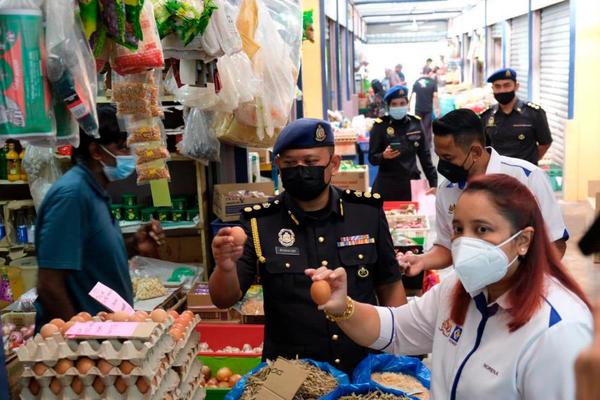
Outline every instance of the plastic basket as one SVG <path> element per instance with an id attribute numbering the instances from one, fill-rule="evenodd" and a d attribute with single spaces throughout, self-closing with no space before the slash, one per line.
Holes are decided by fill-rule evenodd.
<path id="1" fill-rule="evenodd" d="M 208 343 L 209 347 L 215 351 L 209 352 L 202 352 L 198 355 L 218 357 L 217 356 L 252 358 L 258 357 L 256 353 L 226 353 L 218 351 L 228 346 L 236 347 L 241 349 L 245 344 L 249 344 L 254 348 L 261 346 L 264 341 L 264 325 L 258 325 L 222 324 L 206 324 L 200 323 L 196 329 L 200 334 L 201 342 Z"/>
<path id="2" fill-rule="evenodd" d="M 199 355 L 198 358 L 203 364 L 211 369 L 213 376 L 220 368 L 227 367 L 235 374 L 239 374 L 243 376 L 259 365 L 261 361 L 261 357 L 235 357 L 213 356 L 205 356 Z M 205 399 L 210 400 L 223 400 L 227 394 L 232 389 L 224 388 L 206 388 L 206 395 Z"/>

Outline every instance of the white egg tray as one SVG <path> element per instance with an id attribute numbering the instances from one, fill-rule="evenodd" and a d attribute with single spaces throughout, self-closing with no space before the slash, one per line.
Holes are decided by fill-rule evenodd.
<path id="1" fill-rule="evenodd" d="M 58 395 L 54 394 L 50 389 L 48 385 L 43 385 L 40 381 L 41 390 L 37 396 L 32 394 L 29 388 L 29 380 L 23 378 L 22 383 L 23 389 L 20 396 L 21 400 L 61 400 L 74 399 L 97 400 L 101 399 L 120 400 L 140 400 L 144 399 L 159 400 L 163 400 L 168 392 L 175 390 L 178 386 L 179 382 L 179 376 L 169 368 L 165 368 L 160 371 L 161 376 L 157 376 L 156 383 L 152 383 L 147 393 L 141 393 L 138 389 L 133 379 L 129 381 L 125 378 L 128 388 L 124 393 L 119 393 L 113 384 L 106 384 L 106 388 L 102 394 L 98 394 L 94 388 L 90 385 L 85 384 L 84 390 L 82 394 L 78 395 L 71 389 L 70 383 L 67 385 L 63 383 L 63 388 Z"/>
<path id="2" fill-rule="evenodd" d="M 174 359 L 176 359 L 181 351 L 185 348 L 189 341 L 192 335 L 197 334 L 196 327 L 201 320 L 199 316 L 195 315 L 191 321 L 182 339 L 182 340 L 176 342 L 173 351 Z M 199 333 L 198 336 L 199 339 Z"/>
<path id="3" fill-rule="evenodd" d="M 175 367 L 179 367 L 186 363 L 189 359 L 189 355 L 194 351 L 196 356 L 200 349 L 199 338 L 199 334 L 197 331 L 193 331 L 186 344 L 178 353 L 173 355 L 173 360 L 172 365 Z"/>
<path id="4" fill-rule="evenodd" d="M 187 397 L 182 397 L 176 396 L 175 398 L 179 400 L 204 400 L 206 396 L 206 389 L 202 387 L 201 387 L 198 382 L 197 386 L 195 386 L 195 390 L 192 390 Z"/>
<path id="5" fill-rule="evenodd" d="M 94 358 L 102 358 L 109 361 L 128 360 L 137 365 L 143 364 L 144 360 L 149 357 L 151 351 L 164 354 L 173 350 L 177 344 L 168 334 L 168 328 L 172 323 L 172 319 L 167 323 L 157 326 L 149 338 L 145 340 L 134 339 L 128 340 L 85 340 L 81 341 L 69 339 L 65 339 L 62 335 L 58 334 L 45 339 L 38 334 L 16 350 L 19 360 L 24 363 L 51 361 L 64 358 L 74 359 L 83 356 Z"/>
<path id="6" fill-rule="evenodd" d="M 200 384 L 201 379 L 201 372 L 202 364 L 198 359 L 194 359 L 190 365 L 188 369 L 187 374 L 182 378 L 177 391 L 178 396 L 177 397 L 178 399 L 189 398 L 192 393 Z"/>
<path id="7" fill-rule="evenodd" d="M 195 361 L 202 363 L 197 357 L 198 351 L 198 346 L 189 352 L 187 357 L 184 363 L 179 366 L 173 366 L 174 371 L 177 372 L 183 382 L 189 374 L 190 370 L 192 367 Z"/>

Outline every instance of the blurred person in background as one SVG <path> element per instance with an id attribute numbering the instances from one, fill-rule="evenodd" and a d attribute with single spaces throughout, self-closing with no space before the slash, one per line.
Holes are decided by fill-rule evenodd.
<path id="1" fill-rule="evenodd" d="M 385 114 L 385 105 L 384 98 L 385 92 L 382 83 L 376 79 L 371 82 L 371 87 L 369 91 L 368 102 L 368 106 L 367 117 L 372 118 L 382 118 Z"/>
<path id="2" fill-rule="evenodd" d="M 397 64 L 395 68 L 395 72 L 398 77 L 399 81 L 398 85 L 407 86 L 407 82 L 405 76 L 405 75 L 402 71 L 403 67 L 402 64 Z"/>
<path id="3" fill-rule="evenodd" d="M 431 147 L 432 139 L 432 124 L 434 108 L 435 105 L 435 115 L 440 117 L 440 108 L 438 94 L 438 88 L 432 68 L 425 67 L 422 72 L 422 76 L 414 83 L 410 98 L 411 104 L 415 98 L 415 113 L 421 120 L 426 137 L 426 143 Z"/>

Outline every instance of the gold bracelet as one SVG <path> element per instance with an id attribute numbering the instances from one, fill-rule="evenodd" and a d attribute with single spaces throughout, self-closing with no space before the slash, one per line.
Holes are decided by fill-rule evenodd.
<path id="1" fill-rule="evenodd" d="M 355 308 L 354 305 L 354 301 L 348 296 L 347 295 L 346 303 L 346 307 L 344 311 L 341 315 L 338 315 L 332 314 L 325 310 L 325 314 L 327 319 L 333 322 L 343 321 L 349 319 L 353 316 Z"/>

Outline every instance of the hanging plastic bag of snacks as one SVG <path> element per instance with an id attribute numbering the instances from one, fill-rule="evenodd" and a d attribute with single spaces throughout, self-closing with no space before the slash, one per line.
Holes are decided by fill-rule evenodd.
<path id="1" fill-rule="evenodd" d="M 118 74 L 123 75 L 140 73 L 146 70 L 156 68 L 164 68 L 164 60 L 162 47 L 154 15 L 153 6 L 151 1 L 146 1 L 142 10 L 140 19 L 140 23 L 143 34 L 143 40 L 139 42 L 137 50 L 130 50 L 123 46 L 116 45 L 113 52 L 111 62 L 111 66 Z"/>
<path id="2" fill-rule="evenodd" d="M 157 117 L 163 116 L 159 102 L 159 93 L 160 71 L 156 71 L 149 71 L 137 74 L 122 76 L 118 74 L 113 74 L 112 88 L 113 92 L 113 99 L 117 106 L 117 112 L 120 117 L 134 115 L 140 118 Z"/>
<path id="3" fill-rule="evenodd" d="M 211 161 L 220 162 L 220 143 L 216 136 L 216 132 L 212 125 L 212 113 L 203 111 L 197 108 L 192 108 L 187 115 L 183 140 L 178 144 L 178 148 L 181 154 L 194 159 L 205 162 Z"/>

